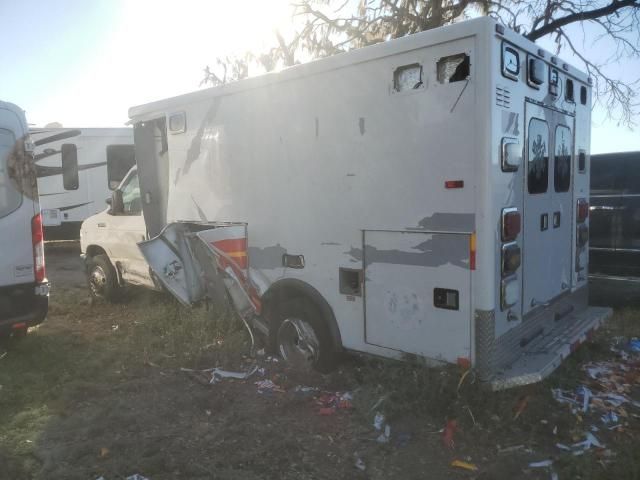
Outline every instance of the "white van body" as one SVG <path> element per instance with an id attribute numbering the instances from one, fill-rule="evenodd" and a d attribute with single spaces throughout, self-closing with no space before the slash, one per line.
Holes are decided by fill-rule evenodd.
<path id="1" fill-rule="evenodd" d="M 103 210 L 105 200 L 120 183 L 124 176 L 135 163 L 133 148 L 133 133 L 131 128 L 32 128 L 30 132 L 35 146 L 35 157 L 46 239 L 70 239 L 77 238 L 81 222 L 90 216 Z"/>
<path id="2" fill-rule="evenodd" d="M 41 323 L 47 314 L 49 286 L 46 277 L 44 261 L 44 246 L 33 155 L 33 146 L 29 138 L 27 125 L 24 112 L 15 105 L 0 101 L 0 335 L 26 333 L 27 328 Z"/>
<path id="3" fill-rule="evenodd" d="M 162 284 L 187 305 L 207 297 L 224 284 L 240 313 L 258 329 L 277 339 L 276 348 L 301 347 L 317 362 L 319 345 L 327 342 L 307 330 L 327 330 L 334 350 L 347 349 L 396 359 L 406 354 L 473 367 L 496 389 L 538 381 L 555 369 L 610 313 L 609 309 L 587 307 L 588 214 L 591 86 L 586 75 L 489 18 L 481 18 L 409 36 L 274 73 L 131 108 L 144 217 L 151 240 L 140 247 Z M 314 313 L 306 313 L 300 299 L 313 306 Z M 300 338 L 286 345 L 293 329 Z"/>
<path id="4" fill-rule="evenodd" d="M 93 295 L 105 297 L 110 295 L 104 291 L 105 284 L 111 281 L 106 277 L 111 273 L 115 275 L 113 290 L 129 285 L 137 285 L 155 289 L 156 287 L 151 277 L 149 267 L 136 244 L 147 239 L 137 175 L 137 170 L 134 165 L 130 170 L 115 191 L 122 195 L 122 208 L 114 209 L 112 196 L 109 207 L 85 220 L 81 225 L 80 234 L 81 254 L 86 263 L 89 286 Z M 92 263 L 92 259 L 99 255 L 105 256 L 111 267 Z"/>

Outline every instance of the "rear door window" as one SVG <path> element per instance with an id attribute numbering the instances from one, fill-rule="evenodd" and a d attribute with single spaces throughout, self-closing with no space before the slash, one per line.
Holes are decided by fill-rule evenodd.
<path id="1" fill-rule="evenodd" d="M 568 192 L 571 182 L 571 171 L 572 145 L 571 132 L 569 128 L 563 125 L 556 126 L 555 139 L 554 170 L 554 188 L 556 192 Z"/>
<path id="2" fill-rule="evenodd" d="M 12 164 L 16 159 L 11 154 L 15 146 L 16 142 L 13 132 L 4 129 L 0 129 L 0 218 L 6 216 L 18 208 L 22 202 L 22 196 L 21 192 L 17 190 L 15 181 L 11 177 L 18 172 L 17 166 Z"/>
<path id="3" fill-rule="evenodd" d="M 548 175 L 549 153 L 548 149 L 549 143 L 549 131 L 547 123 L 542 119 L 532 118 L 529 123 L 528 136 L 528 161 L 527 176 L 528 192 L 531 194 L 537 194 L 546 193 L 548 186 Z"/>

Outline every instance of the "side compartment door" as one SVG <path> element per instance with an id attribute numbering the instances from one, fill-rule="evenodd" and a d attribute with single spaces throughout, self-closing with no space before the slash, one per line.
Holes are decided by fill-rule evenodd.
<path id="1" fill-rule="evenodd" d="M 364 231 L 365 298 L 365 338 L 367 343 L 400 351 L 455 363 L 460 358 L 470 359 L 470 334 L 471 326 L 470 301 L 471 271 L 469 266 L 470 238 L 467 234 L 434 233 L 389 231 Z"/>
<path id="2" fill-rule="evenodd" d="M 549 182 L 550 158 L 550 130 L 543 107 L 527 103 L 526 108 L 525 172 L 524 176 L 523 241 L 522 261 L 523 269 L 522 307 L 524 315 L 538 306 L 548 301 L 551 295 L 549 246 L 551 245 L 551 224 L 552 200 Z"/>

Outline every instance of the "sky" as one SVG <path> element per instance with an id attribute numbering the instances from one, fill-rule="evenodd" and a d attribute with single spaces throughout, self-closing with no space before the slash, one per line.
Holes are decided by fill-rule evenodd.
<path id="1" fill-rule="evenodd" d="M 199 89 L 205 65 L 214 63 L 216 57 L 251 50 L 262 51 L 273 44 L 275 27 L 285 32 L 291 29 L 289 0 L 182 0 L 178 2 L 157 0 L 0 0 L 0 17 L 2 21 L 0 59 L 0 99 L 17 104 L 26 111 L 28 122 L 36 126 L 58 121 L 66 127 L 103 127 L 124 125 L 128 119 L 127 112 L 129 107 Z M 592 153 L 640 150 L 640 115 L 634 119 L 638 125 L 633 131 L 606 118 L 606 110 L 596 105 L 592 118 Z M 613 75 L 640 76 L 640 62 L 612 65 L 609 70 Z M 578 61 L 566 54 L 560 55 L 578 66 Z M 547 40 L 543 47 L 553 49 L 552 44 Z"/>

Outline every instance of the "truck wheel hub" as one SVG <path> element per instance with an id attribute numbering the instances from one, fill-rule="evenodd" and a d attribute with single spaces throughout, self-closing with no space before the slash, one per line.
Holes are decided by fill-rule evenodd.
<path id="1" fill-rule="evenodd" d="M 278 331 L 278 345 L 281 356 L 287 362 L 296 367 L 303 368 L 312 368 L 318 360 L 320 348 L 318 339 L 311 325 L 307 322 L 303 320 L 294 318 L 288 318 L 283 321 Z"/>

